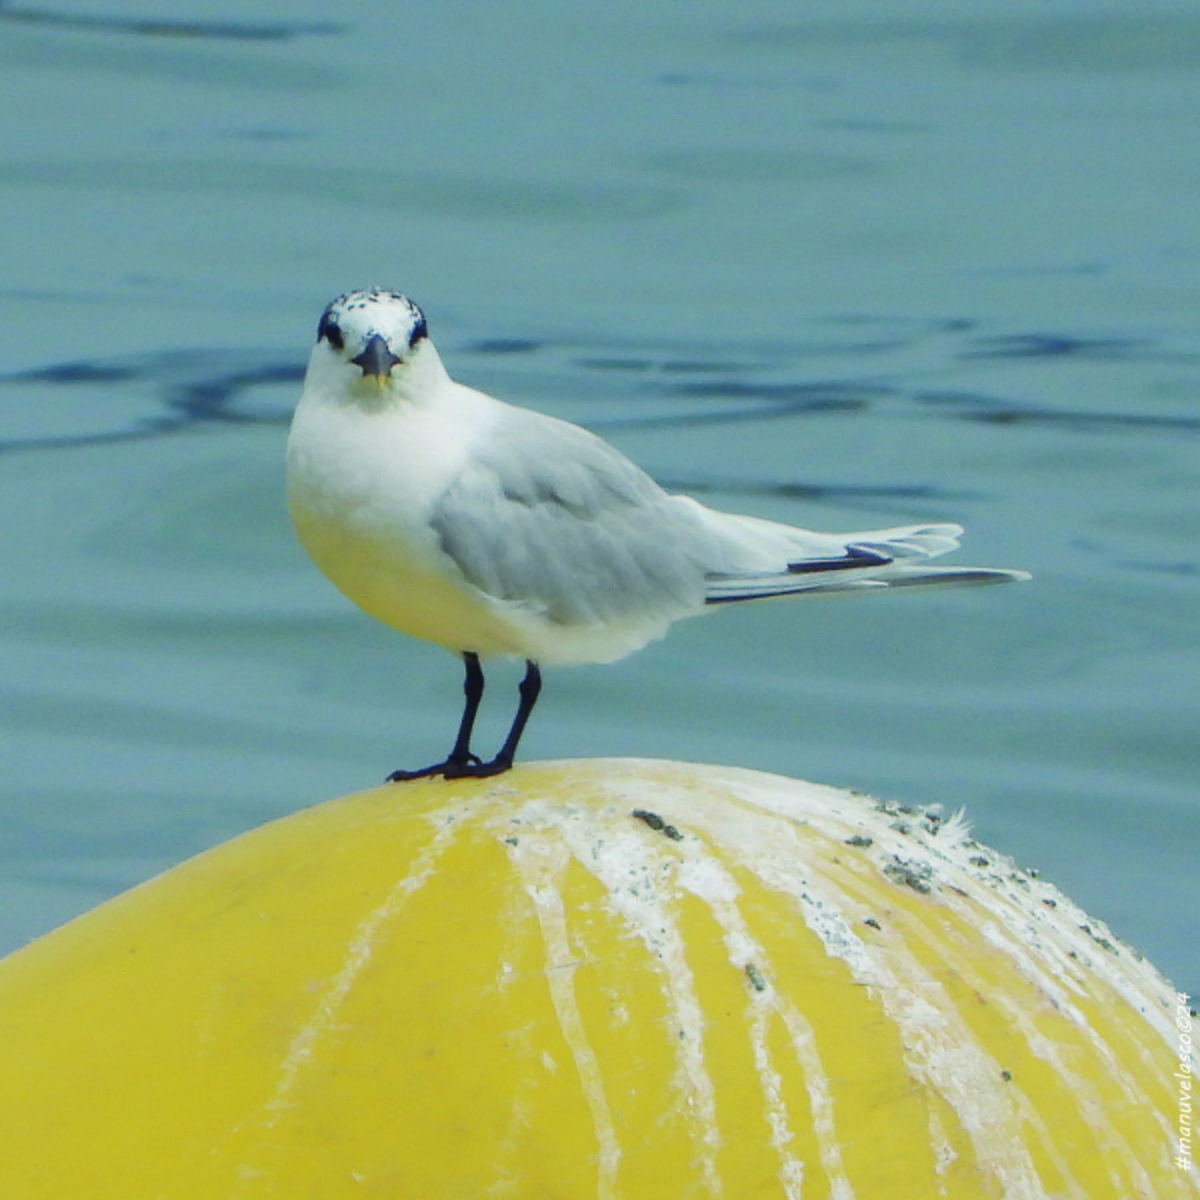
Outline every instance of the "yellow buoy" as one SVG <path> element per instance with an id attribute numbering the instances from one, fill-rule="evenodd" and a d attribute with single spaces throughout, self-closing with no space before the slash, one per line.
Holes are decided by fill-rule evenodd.
<path id="1" fill-rule="evenodd" d="M 395 784 L 307 810 L 240 837 L 112 901 L 0 962 L 0 1196 L 33 1200 L 236 1200 L 362 1197 L 605 1200 L 996 1197 L 1167 1198 L 1200 1195 L 1200 1175 L 1176 1162 L 1179 1119 L 1177 996 L 1149 966 L 1047 884 L 972 841 L 962 821 L 896 809 L 867 797 L 746 771 L 668 763 L 597 761 L 522 766 L 496 779 Z"/>

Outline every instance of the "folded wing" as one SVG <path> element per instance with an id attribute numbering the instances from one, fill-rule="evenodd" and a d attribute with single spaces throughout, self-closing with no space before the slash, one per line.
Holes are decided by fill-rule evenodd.
<path id="1" fill-rule="evenodd" d="M 561 626 L 679 618 L 711 605 L 812 592 L 833 593 L 883 587 L 1001 582 L 1024 577 L 1021 572 L 929 565 L 927 559 L 957 548 L 961 527 L 950 524 L 919 525 L 849 534 L 816 533 L 756 518 L 712 511 L 689 497 L 669 495 L 613 447 L 583 429 L 528 410 L 512 408 L 437 503 L 431 518 L 442 548 L 469 583 L 499 601 L 520 605 Z"/>

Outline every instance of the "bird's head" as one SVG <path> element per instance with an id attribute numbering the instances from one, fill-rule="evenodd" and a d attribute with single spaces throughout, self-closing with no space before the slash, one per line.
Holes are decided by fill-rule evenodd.
<path id="1" fill-rule="evenodd" d="M 340 385 L 346 395 L 364 398 L 390 391 L 416 398 L 427 375 L 442 373 L 441 364 L 429 339 L 424 315 L 415 303 L 397 292 L 377 288 L 346 293 L 328 304 L 320 320 L 317 340 L 309 364 L 309 381 L 317 377 L 326 385 Z"/>

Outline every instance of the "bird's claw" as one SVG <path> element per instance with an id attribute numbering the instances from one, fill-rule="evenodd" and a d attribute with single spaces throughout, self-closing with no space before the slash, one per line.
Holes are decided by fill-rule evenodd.
<path id="1" fill-rule="evenodd" d="M 497 775 L 511 768 L 513 760 L 502 755 L 486 763 L 472 752 L 464 757 L 452 757 L 440 763 L 414 771 L 397 770 L 388 775 L 385 782 L 403 782 L 423 778 L 441 776 L 446 779 L 471 778 L 483 778 Z"/>

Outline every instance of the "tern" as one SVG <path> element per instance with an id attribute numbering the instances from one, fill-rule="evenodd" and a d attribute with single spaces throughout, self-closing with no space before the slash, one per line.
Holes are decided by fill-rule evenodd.
<path id="1" fill-rule="evenodd" d="M 398 292 L 377 288 L 346 293 L 330 303 L 322 315 L 287 444 L 287 495 L 297 537 L 320 570 L 359 608 L 391 627 L 446 648 L 465 661 L 465 705 L 455 741 L 446 759 L 422 769 L 394 771 L 388 780 L 496 775 L 510 768 L 541 688 L 540 665 L 612 662 L 662 636 L 673 621 L 730 605 L 771 598 L 930 585 L 994 583 L 1029 578 L 1023 571 L 930 565 L 928 559 L 957 548 L 961 527 L 947 522 L 832 535 L 710 509 L 688 496 L 668 493 L 616 449 L 577 425 L 493 398 L 451 379 L 431 339 L 421 308 Z M 471 751 L 472 731 L 485 684 L 480 658 L 504 655 L 526 660 L 516 716 L 498 754 L 486 761 Z"/>

